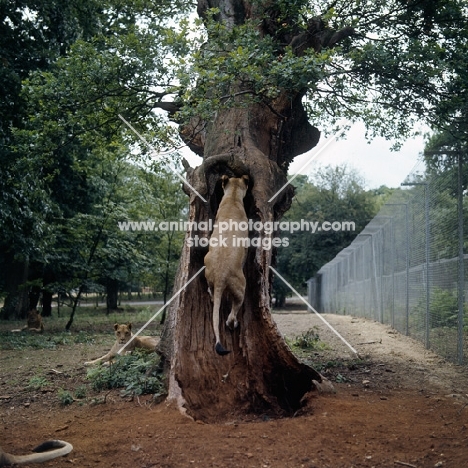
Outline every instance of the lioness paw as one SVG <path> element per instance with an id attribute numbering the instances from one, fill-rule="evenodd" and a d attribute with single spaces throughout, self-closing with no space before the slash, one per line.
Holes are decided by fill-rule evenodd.
<path id="1" fill-rule="evenodd" d="M 233 330 L 237 328 L 239 326 L 239 322 L 237 320 L 233 320 L 228 318 L 227 322 L 226 320 L 226 325 L 229 329 Z"/>

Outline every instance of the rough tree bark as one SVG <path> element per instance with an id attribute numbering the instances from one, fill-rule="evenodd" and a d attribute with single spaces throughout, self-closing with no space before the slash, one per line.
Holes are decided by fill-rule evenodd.
<path id="1" fill-rule="evenodd" d="M 281 336 L 271 316 L 271 294 L 272 273 L 269 267 L 275 263 L 275 251 L 250 246 L 244 270 L 247 282 L 244 302 L 239 314 L 239 328 L 232 332 L 221 327 L 221 342 L 233 352 L 221 358 L 214 350 L 215 340 L 212 325 L 212 306 L 203 272 L 185 288 L 170 307 L 161 342 L 160 350 L 167 364 L 169 399 L 173 399 L 194 418 L 213 421 L 241 413 L 254 412 L 258 414 L 290 415 L 300 408 L 303 396 L 314 388 L 313 379 L 321 383 L 322 377 L 318 372 L 297 360 Z M 238 93 L 239 106 L 218 111 L 213 121 L 205 122 L 195 119 L 181 130 L 181 134 L 195 152 L 203 156 L 204 164 L 194 169 L 186 167 L 188 181 L 208 202 L 203 202 L 192 190 L 185 188 L 190 197 L 189 221 L 213 221 L 222 195 L 220 179 L 223 174 L 234 176 L 249 175 L 251 183 L 244 202 L 248 219 L 264 222 L 278 220 L 289 207 L 294 193 L 293 187 L 289 186 L 272 202 L 267 201 L 286 183 L 287 169 L 294 157 L 314 147 L 319 142 L 320 132 L 309 123 L 301 101 L 306 90 L 302 90 L 293 95 L 287 92 L 270 102 L 242 103 L 243 95 Z M 249 2 L 237 0 L 199 0 L 198 13 L 203 17 L 207 8 L 220 7 L 219 20 L 227 24 L 239 24 L 256 13 L 263 18 L 263 12 L 256 12 Z M 310 19 L 310 31 L 286 39 L 297 46 L 297 54 L 309 47 L 319 50 L 323 45 L 336 43 L 338 32 L 325 30 L 320 19 Z M 173 291 L 178 291 L 202 268 L 207 249 L 191 247 L 185 241 Z M 224 324 L 230 310 L 229 297 L 222 301 L 220 322 Z M 275 23 L 259 19 L 262 34 L 269 34 Z M 192 231 L 186 237 L 209 237 L 209 231 Z M 267 234 L 254 232 L 249 235 L 264 238 Z M 262 2 L 271 6 L 276 2 Z"/>
<path id="2" fill-rule="evenodd" d="M 55 282 L 55 276 L 52 270 L 48 266 L 44 266 L 42 273 L 42 280 L 43 282 L 41 290 L 42 294 L 42 310 L 41 315 L 44 317 L 52 317 L 52 307 L 53 291 L 49 289 L 49 285 Z"/>
<path id="3" fill-rule="evenodd" d="M 119 283 L 117 279 L 107 278 L 106 283 L 106 306 L 107 314 L 118 309 L 118 303 Z"/>
<path id="4" fill-rule="evenodd" d="M 23 319 L 27 317 L 28 307 L 29 303 L 28 290 L 26 283 L 28 279 L 29 271 L 29 260 L 21 261 L 15 260 L 12 253 L 8 253 L 5 264 L 10 265 L 9 271 L 5 271 L 4 281 L 7 294 L 1 313 L 2 318 L 7 319 Z"/>

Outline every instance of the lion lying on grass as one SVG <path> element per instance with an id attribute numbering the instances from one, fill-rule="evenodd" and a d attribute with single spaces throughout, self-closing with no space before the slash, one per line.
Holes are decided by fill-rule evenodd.
<path id="1" fill-rule="evenodd" d="M 21 465 L 33 463 L 41 463 L 69 453 L 73 450 L 73 446 L 67 442 L 59 440 L 51 440 L 41 444 L 32 451 L 39 453 L 17 456 L 6 453 L 0 448 L 0 467 L 15 465 Z"/>
<path id="2" fill-rule="evenodd" d="M 35 309 L 33 309 L 28 312 L 28 316 L 27 323 L 23 328 L 19 329 L 11 330 L 13 332 L 32 331 L 30 332 L 42 333 L 44 330 L 44 326 L 41 314 Z"/>
<path id="3" fill-rule="evenodd" d="M 123 347 L 125 352 L 132 352 L 135 348 L 146 349 L 155 352 L 155 348 L 159 341 L 159 339 L 151 336 L 134 336 L 131 331 L 132 325 L 131 323 L 123 324 L 116 324 L 114 326 L 116 340 L 110 351 L 105 355 L 100 358 L 90 361 L 84 363 L 85 366 L 108 362 L 112 360 L 119 352 Z"/>

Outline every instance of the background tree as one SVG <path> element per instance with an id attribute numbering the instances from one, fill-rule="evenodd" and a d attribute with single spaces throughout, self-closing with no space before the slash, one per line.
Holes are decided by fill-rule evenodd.
<path id="1" fill-rule="evenodd" d="M 462 134 L 454 134 L 448 131 L 433 133 L 429 138 L 425 147 L 424 154 L 424 158 L 427 168 L 428 176 L 439 176 L 443 174 L 448 176 L 449 172 L 453 175 L 452 188 L 453 193 L 456 193 L 458 162 L 459 155 L 464 156 L 468 151 L 468 142 Z M 468 182 L 468 169 L 465 164 L 463 170 L 463 186 L 466 187 Z"/>
<path id="2" fill-rule="evenodd" d="M 36 252 L 43 248 L 48 229 L 47 213 L 51 212 L 51 204 L 41 182 L 40 167 L 32 160 L 27 159 L 12 149 L 13 139 L 12 128 L 21 128 L 28 119 L 25 96 L 21 96 L 22 82 L 32 71 L 49 69 L 54 61 L 65 53 L 78 36 L 89 39 L 98 29 L 100 8 L 92 1 L 81 2 L 54 0 L 50 2 L 20 0 L 0 3 L 0 55 L 1 59 L 0 76 L 0 187 L 0 225 L 2 229 L 2 238 L 0 242 L 0 261 L 3 265 L 0 282 L 6 295 L 3 311 L 5 316 L 12 314 L 24 315 L 28 307 L 28 289 L 20 286 L 28 279 L 30 260 Z"/>
<path id="3" fill-rule="evenodd" d="M 172 42 L 174 34 L 161 35 L 161 30 L 172 31 L 160 25 L 170 18 L 175 20 L 174 9 L 184 11 L 184 2 L 153 5 L 150 1 L 110 2 L 39 2 L 33 1 L 3 2 L 1 9 L 3 34 L 1 39 L 2 73 L 1 109 L 2 115 L 0 181 L 0 223 L 2 227 L 2 238 L 0 242 L 0 296 L 6 297 L 1 317 L 22 316 L 28 308 L 36 304 L 41 290 L 45 301 L 43 313 L 50 314 L 51 283 L 67 282 L 70 276 L 76 279 L 76 263 L 65 265 L 73 256 L 62 256 L 60 273 L 70 272 L 58 279 L 49 261 L 64 252 L 64 244 L 57 246 L 63 239 L 61 233 L 65 228 L 72 238 L 81 238 L 77 223 L 77 232 L 70 232 L 74 217 L 80 215 L 86 220 L 95 215 L 108 197 L 107 189 L 115 183 L 113 170 L 121 166 L 123 145 L 128 148 L 131 143 L 121 129 L 117 106 L 122 102 L 125 110 L 151 125 L 156 135 L 161 117 L 153 114 L 148 101 L 161 99 L 150 80 L 171 80 L 161 61 L 168 55 L 156 36 Z M 175 130 L 165 126 L 164 135 L 168 135 Z M 139 17 L 148 21 L 142 25 L 136 25 Z M 163 135 L 159 140 L 162 145 L 168 142 Z M 147 72 L 138 78 L 138 68 Z M 140 88 L 146 94 L 140 97 Z M 155 50 L 162 54 L 156 58 Z"/>
<path id="4" fill-rule="evenodd" d="M 174 174 L 161 168 L 157 174 L 143 170 L 139 170 L 139 182 L 133 185 L 134 194 L 126 200 L 134 200 L 128 214 L 130 220 L 147 220 L 155 222 L 176 222 L 185 221 L 187 217 L 187 198 Z M 152 257 L 151 262 L 143 269 L 139 271 L 138 280 L 141 284 L 152 287 L 154 292 L 159 291 L 165 304 L 171 293 L 184 235 L 184 230 L 166 229 L 159 229 L 158 231 L 144 232 L 134 232 L 130 235 L 141 244 Z M 165 310 L 161 319 L 164 323 Z"/>
<path id="5" fill-rule="evenodd" d="M 326 221 L 332 223 L 336 221 L 342 222 L 349 221 L 354 222 L 354 230 L 332 231 L 303 231 L 281 234 L 288 237 L 289 245 L 278 249 L 277 270 L 299 291 L 305 292 L 305 282 L 310 278 L 326 263 L 334 258 L 343 248 L 347 247 L 377 212 L 378 208 L 374 191 L 367 191 L 363 180 L 356 171 L 344 166 L 328 166 L 318 169 L 312 179 L 299 182 L 290 210 L 284 216 L 285 221 L 297 221 L 304 220 L 316 223 L 321 227 L 322 223 Z M 291 289 L 283 287 L 284 283 L 280 280 L 276 280 L 274 284 L 275 306 L 281 307 L 286 295 L 290 295 Z"/>
<path id="6" fill-rule="evenodd" d="M 466 163 L 467 146 L 468 142 L 463 134 L 454 127 L 451 131 L 446 130 L 432 134 L 428 140 L 424 151 L 425 179 L 429 184 L 430 205 L 438 208 L 431 211 L 431 257 L 435 260 L 442 258 L 452 258 L 458 256 L 458 238 L 456 234 L 458 227 L 458 207 L 460 188 L 463 199 L 463 211 L 465 211 L 466 188 L 468 183 L 468 167 Z M 464 216 L 464 232 L 467 232 L 468 225 Z M 459 162 L 461 171 L 461 187 L 459 187 Z"/>

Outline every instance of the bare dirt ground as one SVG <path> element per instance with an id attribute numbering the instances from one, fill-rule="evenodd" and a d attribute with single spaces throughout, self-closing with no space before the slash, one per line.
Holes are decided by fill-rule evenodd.
<path id="1" fill-rule="evenodd" d="M 45 439 L 58 438 L 70 441 L 75 449 L 65 458 L 48 462 L 44 466 L 59 467 L 72 466 L 83 467 L 180 468 L 185 467 L 264 468 L 439 467 L 462 468 L 468 465 L 468 369 L 449 364 L 410 339 L 378 323 L 346 316 L 323 315 L 358 352 L 362 359 L 358 359 L 316 316 L 302 311 L 274 315 L 281 332 L 290 338 L 317 326 L 320 339 L 328 344 L 327 349 L 305 353 L 303 359 L 314 365 L 333 382 L 337 393 L 319 395 L 311 400 L 309 410 L 292 418 L 273 420 L 260 417 L 214 424 L 205 424 L 189 420 L 164 402 L 157 404 L 148 396 L 133 399 L 123 398 L 115 391 L 78 401 L 68 406 L 60 406 L 56 389 L 74 390 L 84 384 L 86 372 L 82 362 L 107 350 L 112 340 L 110 334 L 97 344 L 77 343 L 59 345 L 54 349 L 16 351 L 12 350 L 0 351 L 0 393 L 1 445 L 4 450 L 13 453 L 25 453 Z M 25 389 L 29 380 L 39 374 L 49 382 L 39 390 Z"/>

